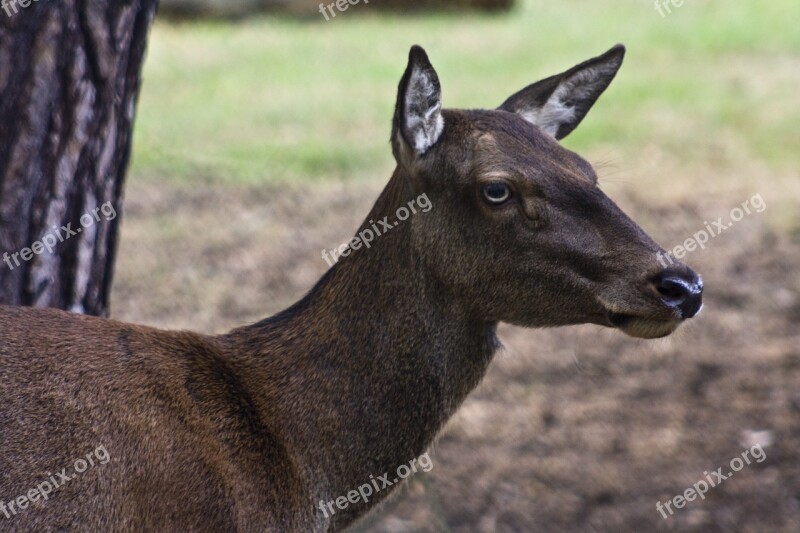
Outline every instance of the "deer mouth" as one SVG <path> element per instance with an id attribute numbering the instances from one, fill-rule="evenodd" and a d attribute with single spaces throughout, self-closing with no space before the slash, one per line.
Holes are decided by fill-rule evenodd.
<path id="1" fill-rule="evenodd" d="M 630 304 L 599 300 L 605 309 L 607 325 L 615 328 L 630 336 L 649 339 L 664 337 L 671 334 L 687 319 L 691 319 L 701 311 L 702 307 L 703 282 L 699 275 L 689 269 L 664 269 L 649 280 L 648 290 L 644 294 L 649 297 L 646 306 L 640 303 L 634 307 Z M 641 301 L 641 299 L 626 298 L 630 301 Z M 657 299 L 658 306 L 654 306 L 653 299 Z M 631 313 L 631 306 L 635 310 Z"/>
<path id="2" fill-rule="evenodd" d="M 640 338 L 651 339 L 664 337 L 669 335 L 675 331 L 682 322 L 680 319 L 659 319 L 651 318 L 624 313 L 609 311 L 608 316 L 609 324 L 613 327 L 630 336 Z"/>

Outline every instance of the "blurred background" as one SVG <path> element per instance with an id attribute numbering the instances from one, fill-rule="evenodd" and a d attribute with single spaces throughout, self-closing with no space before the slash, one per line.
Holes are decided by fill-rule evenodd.
<path id="1" fill-rule="evenodd" d="M 700 316 L 668 339 L 642 342 L 593 325 L 550 330 L 499 329 L 504 346 L 485 379 L 432 447 L 433 470 L 413 478 L 398 495 L 355 527 L 354 531 L 800 531 L 800 212 L 800 4 L 793 0 L 721 2 L 686 0 L 678 5 L 647 0 L 490 0 L 422 2 L 363 0 L 326 21 L 316 2 L 264 0 L 164 0 L 150 39 L 137 118 L 111 309 L 113 318 L 166 328 L 188 328 L 214 334 L 273 314 L 300 298 L 328 268 L 320 253 L 350 238 L 395 168 L 388 141 L 396 89 L 412 43 L 424 45 L 440 76 L 446 108 L 493 108 L 521 87 L 568 68 L 622 41 L 629 50 L 620 74 L 583 123 L 563 143 L 596 165 L 602 188 L 667 250 L 759 193 L 767 206 L 762 213 L 754 212 L 683 259 L 705 277 L 706 307 Z M 767 459 L 753 464 L 666 519 L 655 508 L 759 442 Z"/>

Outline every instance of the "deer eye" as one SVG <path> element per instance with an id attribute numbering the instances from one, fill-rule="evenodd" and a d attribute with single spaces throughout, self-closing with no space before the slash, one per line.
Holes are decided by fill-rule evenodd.
<path id="1" fill-rule="evenodd" d="M 485 200 L 492 205 L 499 205 L 505 203 L 511 196 L 511 191 L 508 185 L 502 182 L 490 182 L 482 186 L 482 193 Z"/>

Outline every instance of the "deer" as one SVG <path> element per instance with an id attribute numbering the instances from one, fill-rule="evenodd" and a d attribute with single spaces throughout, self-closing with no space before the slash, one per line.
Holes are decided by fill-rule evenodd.
<path id="1" fill-rule="evenodd" d="M 664 251 L 600 189 L 593 166 L 558 142 L 575 129 L 617 74 L 626 51 L 622 45 L 520 90 L 495 109 L 443 109 L 440 80 L 423 47 L 413 46 L 399 86 L 390 136 L 396 168 L 358 231 L 363 231 L 424 193 L 432 209 L 415 214 L 363 247 L 341 256 L 304 297 L 278 314 L 220 335 L 158 329 L 42 308 L 0 306 L 0 530 L 187 531 L 339 531 L 353 524 L 403 483 L 393 484 L 365 501 L 337 504 L 352 491 L 424 453 L 484 374 L 501 345 L 496 332 L 501 322 L 533 329 L 595 323 L 644 340 L 668 336 L 702 309 L 703 279 L 678 260 L 664 268 L 656 259 Z"/>

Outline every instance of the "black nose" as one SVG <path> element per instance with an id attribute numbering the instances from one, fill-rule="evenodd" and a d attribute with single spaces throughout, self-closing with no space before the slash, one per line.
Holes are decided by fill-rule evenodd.
<path id="1" fill-rule="evenodd" d="M 703 281 L 693 270 L 666 269 L 656 276 L 653 282 L 655 287 L 665 304 L 680 311 L 683 318 L 692 318 L 698 313 L 702 306 Z"/>

